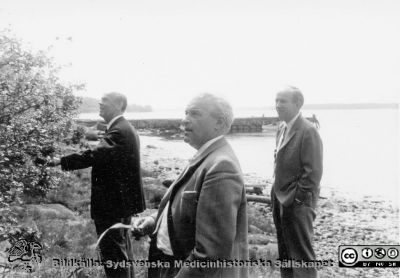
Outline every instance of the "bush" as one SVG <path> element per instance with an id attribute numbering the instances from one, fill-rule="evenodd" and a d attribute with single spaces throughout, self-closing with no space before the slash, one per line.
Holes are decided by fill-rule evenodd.
<path id="1" fill-rule="evenodd" d="M 57 75 L 59 70 L 45 52 L 41 51 L 34 53 L 24 49 L 19 41 L 4 32 L 0 32 L 0 224 L 0 240 L 13 233 L 12 225 L 16 224 L 16 220 L 10 208 L 11 204 L 19 204 L 24 202 L 24 196 L 35 197 L 43 197 L 49 189 L 57 186 L 63 174 L 58 169 L 51 169 L 46 166 L 47 159 L 56 152 L 58 144 L 67 138 L 72 138 L 72 119 L 80 100 L 73 95 L 74 91 L 82 89 L 82 85 L 71 85 L 63 84 Z"/>

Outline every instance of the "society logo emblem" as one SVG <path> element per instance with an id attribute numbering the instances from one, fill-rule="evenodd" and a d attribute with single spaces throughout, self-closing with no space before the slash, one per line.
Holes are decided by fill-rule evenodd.
<path id="1" fill-rule="evenodd" d="M 23 239 L 19 239 L 18 241 L 14 242 L 12 246 L 8 250 L 8 262 L 12 263 L 12 269 L 16 269 L 23 270 L 30 273 L 34 271 L 36 265 L 42 262 L 42 256 L 41 252 L 43 248 L 39 242 L 34 241 L 30 241 Z"/>
<path id="2" fill-rule="evenodd" d="M 373 254 L 373 250 L 372 249 L 367 247 L 367 248 L 362 249 L 362 257 L 366 259 L 367 259 L 371 258 Z"/>
<path id="3" fill-rule="evenodd" d="M 341 258 L 342 263 L 347 264 L 345 265 L 350 265 L 354 264 L 357 260 L 358 259 L 358 255 L 356 250 L 352 248 L 347 248 L 343 250 L 342 250 L 340 258 Z"/>
<path id="4" fill-rule="evenodd" d="M 376 248 L 375 251 L 375 257 L 379 259 L 381 259 L 385 257 L 386 253 L 385 249 L 380 247 L 378 248 Z"/>
<path id="5" fill-rule="evenodd" d="M 395 248 L 389 248 L 387 252 L 387 256 L 392 259 L 393 259 L 397 258 L 399 254 L 399 250 Z"/>

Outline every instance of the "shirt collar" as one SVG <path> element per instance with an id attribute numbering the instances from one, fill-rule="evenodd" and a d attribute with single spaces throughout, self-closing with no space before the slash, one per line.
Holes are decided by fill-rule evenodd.
<path id="1" fill-rule="evenodd" d="M 222 136 L 224 135 L 219 135 L 221 136 L 218 136 L 208 141 L 199 148 L 197 152 L 193 157 L 192 160 L 198 157 L 203 154 L 205 150 L 215 142 L 224 137 Z"/>
<path id="2" fill-rule="evenodd" d="M 290 131 L 294 124 L 297 119 L 301 114 L 299 111 L 288 123 L 284 122 L 285 127 L 286 125 L 287 131 L 286 129 L 286 133 L 287 135 L 289 131 Z"/>
<path id="3" fill-rule="evenodd" d="M 112 119 L 107 125 L 107 130 L 109 130 L 112 125 L 115 121 L 123 116 L 124 115 L 118 115 Z"/>

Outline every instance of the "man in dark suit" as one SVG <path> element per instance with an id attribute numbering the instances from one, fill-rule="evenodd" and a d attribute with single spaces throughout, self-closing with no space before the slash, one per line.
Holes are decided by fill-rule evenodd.
<path id="1" fill-rule="evenodd" d="M 132 216 L 143 211 L 145 207 L 140 168 L 139 138 L 135 130 L 122 115 L 127 106 L 127 99 L 123 94 L 111 92 L 103 96 L 100 105 L 100 116 L 106 121 L 107 125 L 105 136 L 94 149 L 78 154 L 77 153 L 65 156 L 58 160 L 53 161 L 53 165 L 61 164 L 62 170 L 73 170 L 92 167 L 91 217 L 94 221 L 98 236 L 102 234 L 106 229 L 117 223 L 129 224 Z M 110 230 L 100 244 L 102 261 L 111 260 L 115 262 L 132 259 L 132 248 L 129 234 L 125 231 L 115 230 Z M 107 277 L 134 277 L 133 268 L 109 268 L 105 267 Z"/>
<path id="2" fill-rule="evenodd" d="M 209 263 L 220 263 L 224 260 L 248 260 L 247 225 L 247 207 L 245 191 L 240 165 L 231 147 L 223 135 L 228 133 L 233 119 L 232 109 L 226 101 L 211 94 L 204 94 L 197 97 L 188 105 L 183 123 L 185 131 L 184 140 L 197 150 L 196 154 L 190 161 L 188 166 L 169 188 L 162 200 L 157 213 L 152 216 L 138 219 L 132 223 L 134 230 L 138 228 L 143 230 L 151 235 L 149 258 L 151 262 L 162 261 L 170 264 L 163 267 L 149 268 L 148 277 L 176 277 L 180 278 L 209 277 L 246 278 L 248 269 L 244 267 L 218 267 Z M 191 263 L 196 264 L 189 267 L 181 267 L 173 262 Z"/>
<path id="3" fill-rule="evenodd" d="M 300 110 L 304 102 L 303 96 L 299 89 L 294 87 L 289 87 L 277 93 L 276 100 L 276 109 L 279 117 L 283 122 L 279 128 L 276 139 L 274 181 L 271 193 L 273 208 L 273 216 L 277 232 L 279 256 L 281 260 L 296 260 L 311 261 L 315 260 L 315 254 L 312 246 L 313 234 L 313 222 L 316 216 L 315 210 L 320 190 L 320 182 L 322 175 L 322 141 L 315 127 L 300 115 Z M 317 272 L 315 268 L 307 268 L 295 267 L 293 268 L 281 268 L 281 277 L 296 277 L 300 278 L 317 277 Z"/>

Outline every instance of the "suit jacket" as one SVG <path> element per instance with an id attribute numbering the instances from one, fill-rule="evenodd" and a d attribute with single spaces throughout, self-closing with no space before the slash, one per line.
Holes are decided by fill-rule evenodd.
<path id="1" fill-rule="evenodd" d="M 91 217 L 96 221 L 111 220 L 128 217 L 143 211 L 145 207 L 141 175 L 139 146 L 139 138 L 135 130 L 125 118 L 121 117 L 114 122 L 98 145 L 92 150 L 88 150 L 80 154 L 73 154 L 66 156 L 61 159 L 61 165 L 63 170 L 72 170 L 92 167 Z"/>
<path id="2" fill-rule="evenodd" d="M 286 207 L 291 205 L 296 198 L 298 201 L 306 203 L 311 206 L 315 207 L 319 194 L 320 188 L 320 182 L 323 170 L 323 148 L 321 139 L 315 127 L 307 120 L 300 115 L 285 138 L 279 150 L 275 150 L 275 180 L 272 189 L 272 193 L 275 193 L 277 198 L 282 205 Z M 277 134 L 277 143 L 283 130 L 281 125 Z"/>
<path id="3" fill-rule="evenodd" d="M 174 258 L 188 261 L 199 260 L 212 260 L 216 259 L 223 260 L 248 260 L 248 254 L 247 229 L 248 231 L 247 206 L 245 188 L 239 163 L 233 151 L 225 138 L 221 138 L 208 147 L 200 156 L 191 161 L 186 169 L 170 187 L 161 201 L 156 220 L 156 224 L 168 201 L 170 201 L 170 207 L 168 221 L 168 229 Z M 211 268 L 207 269 L 197 268 L 181 268 L 176 277 L 247 277 L 247 268 Z"/>

